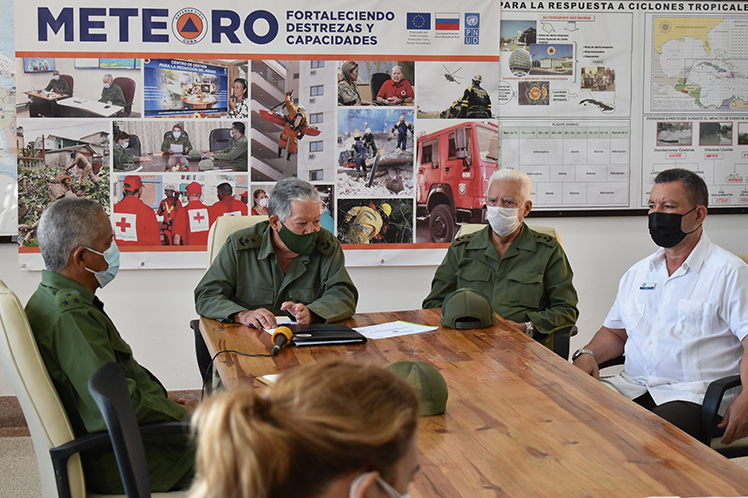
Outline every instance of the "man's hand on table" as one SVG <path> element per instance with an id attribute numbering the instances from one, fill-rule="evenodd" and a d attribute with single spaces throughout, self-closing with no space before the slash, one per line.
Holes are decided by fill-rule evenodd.
<path id="1" fill-rule="evenodd" d="M 599 371 L 599 367 L 596 360 L 592 355 L 588 354 L 581 354 L 573 363 L 576 367 L 598 380 L 600 379 Z"/>
<path id="2" fill-rule="evenodd" d="M 247 310 L 239 312 L 233 315 L 233 321 L 249 327 L 253 327 L 259 329 L 271 329 L 276 327 L 277 325 L 274 314 L 270 311 L 264 308 L 253 310 Z"/>
<path id="3" fill-rule="evenodd" d="M 297 323 L 302 324 L 307 324 L 312 323 L 314 316 L 312 312 L 302 303 L 284 302 L 281 307 L 281 310 L 287 311 L 293 315 L 296 319 Z"/>

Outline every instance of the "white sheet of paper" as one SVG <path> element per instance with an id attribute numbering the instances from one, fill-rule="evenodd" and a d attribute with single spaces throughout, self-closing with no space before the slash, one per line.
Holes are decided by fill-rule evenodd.
<path id="1" fill-rule="evenodd" d="M 171 143 L 170 148 L 172 152 L 178 154 L 182 154 L 183 150 L 183 145 L 181 144 L 172 144 Z"/>
<path id="2" fill-rule="evenodd" d="M 387 323 L 363 327 L 359 327 L 354 329 L 369 339 L 380 339 L 429 332 L 439 329 L 437 326 L 433 326 L 418 324 L 402 321 L 396 321 Z"/>
<path id="3" fill-rule="evenodd" d="M 293 324 L 296 322 L 294 322 L 287 316 L 275 316 L 276 324 L 277 322 L 278 326 L 283 325 Z M 271 328 L 273 329 L 262 329 L 264 330 L 268 333 L 272 335 L 275 330 L 275 328 Z"/>

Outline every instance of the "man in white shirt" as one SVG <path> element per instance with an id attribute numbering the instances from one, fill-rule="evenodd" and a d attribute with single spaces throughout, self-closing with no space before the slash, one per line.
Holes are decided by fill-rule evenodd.
<path id="1" fill-rule="evenodd" d="M 625 353 L 625 368 L 620 374 L 602 380 L 609 386 L 695 437 L 699 437 L 699 416 L 705 393 L 710 382 L 729 375 L 740 374 L 743 385 L 748 385 L 748 362 L 741 362 L 748 339 L 748 266 L 739 258 L 710 242 L 701 227 L 707 215 L 708 189 L 703 180 L 693 172 L 681 169 L 662 171 L 655 179 L 649 202 L 649 230 L 653 240 L 660 248 L 657 252 L 632 266 L 621 279 L 616 300 L 603 325 L 588 345 L 573 354 L 574 365 L 599 379 L 598 364 Z M 727 400 L 719 411 L 725 416 L 718 427 L 725 429 L 722 443 L 726 444 L 748 435 L 748 389 Z"/>

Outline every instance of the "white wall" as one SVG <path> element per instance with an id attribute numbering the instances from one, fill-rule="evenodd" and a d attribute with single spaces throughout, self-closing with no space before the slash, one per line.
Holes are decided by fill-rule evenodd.
<path id="1" fill-rule="evenodd" d="M 132 270 L 120 272 L 116 280 L 97 294 L 105 303 L 107 312 L 131 346 L 138 361 L 159 377 L 168 389 L 199 389 L 200 381 L 194 354 L 193 336 L 188 322 L 195 317 L 192 292 L 202 275 L 202 270 Z M 630 265 L 654 251 L 655 247 L 648 236 L 646 216 L 634 217 L 570 218 L 553 219 L 533 218 L 529 223 L 552 225 L 559 231 L 575 274 L 574 282 L 580 297 L 579 336 L 572 339 L 571 351 L 584 345 L 600 326 L 614 299 L 618 280 Z M 358 312 L 417 309 L 429 290 L 435 266 L 386 267 L 350 268 L 350 273 L 360 292 Z M 748 215 L 710 215 L 705 223 L 706 231 L 712 241 L 735 253 L 748 253 Z M 25 303 L 38 285 L 40 272 L 19 271 L 16 245 L 3 243 L 0 247 L 0 277 Z M 0 372 L 0 396 L 13 394 L 4 372 Z"/>

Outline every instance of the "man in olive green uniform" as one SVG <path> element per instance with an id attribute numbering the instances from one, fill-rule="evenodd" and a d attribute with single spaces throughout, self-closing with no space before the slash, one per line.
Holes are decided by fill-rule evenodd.
<path id="1" fill-rule="evenodd" d="M 29 108 L 30 117 L 37 117 L 41 115 L 49 117 L 60 115 L 57 105 L 54 101 L 50 101 L 39 98 L 32 97 Z M 44 89 L 45 92 L 52 92 L 66 96 L 71 96 L 72 94 L 69 84 L 66 79 L 60 77 L 59 70 L 54 70 L 52 78 Z"/>
<path id="2" fill-rule="evenodd" d="M 248 171 L 248 141 L 245 132 L 245 125 L 241 122 L 232 122 L 231 133 L 234 140 L 228 148 L 213 152 L 208 152 L 204 153 L 204 157 L 222 160 L 226 160 L 230 162 L 237 171 Z"/>
<path id="3" fill-rule="evenodd" d="M 276 326 L 275 316 L 291 313 L 299 323 L 332 322 L 343 320 L 354 314 L 358 293 L 346 270 L 344 256 L 340 243 L 329 231 L 320 228 L 320 199 L 318 193 L 311 184 L 296 178 L 288 178 L 276 184 L 269 202 L 269 220 L 232 234 L 195 290 L 196 311 L 202 316 L 227 322 L 231 321 L 258 328 L 272 328 Z"/>
<path id="4" fill-rule="evenodd" d="M 127 104 L 122 88 L 113 82 L 113 77 L 110 73 L 103 76 L 103 88 L 99 102 L 108 103 L 123 107 Z"/>
<path id="5" fill-rule="evenodd" d="M 136 172 L 141 170 L 143 168 L 138 164 L 142 162 L 150 163 L 152 159 L 150 156 L 137 156 L 130 154 L 125 150 L 129 146 L 130 135 L 121 130 L 113 149 L 113 158 L 115 171 L 121 171 Z"/>
<path id="6" fill-rule="evenodd" d="M 455 289 L 466 287 L 483 292 L 489 299 L 495 312 L 515 326 L 548 347 L 553 348 L 553 332 L 574 325 L 578 317 L 577 294 L 572 283 L 573 274 L 562 246 L 555 237 L 533 231 L 522 222 L 533 206 L 530 200 L 531 182 L 528 176 L 516 170 L 499 170 L 490 177 L 487 199 L 487 214 L 489 226 L 477 232 L 457 238 L 450 247 L 432 282 L 431 291 L 422 304 L 424 308 L 441 307 L 444 298 Z"/>
<path id="7" fill-rule="evenodd" d="M 77 436 L 108 429 L 86 385 L 94 372 L 106 362 L 115 361 L 122 367 L 127 378 L 139 423 L 186 421 L 190 418 L 187 411 L 180 403 L 170 400 L 164 387 L 149 371 L 137 363 L 128 344 L 124 341 L 103 308 L 103 304 L 95 295 L 95 291 L 113 279 L 119 266 L 119 255 L 109 219 L 99 204 L 91 200 L 63 198 L 53 203 L 43 213 L 38 230 L 39 245 L 47 268 L 42 274 L 42 281 L 26 306 L 26 312 L 41 355 Z M 194 451 L 185 435 L 148 437 L 145 442 L 152 492 L 187 488 L 193 475 Z M 98 493 L 124 493 L 112 447 L 104 446 L 82 452 L 81 457 L 88 489 Z M 194 409 L 191 403 L 186 408 Z"/>

